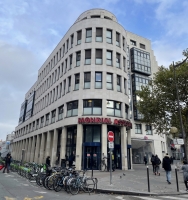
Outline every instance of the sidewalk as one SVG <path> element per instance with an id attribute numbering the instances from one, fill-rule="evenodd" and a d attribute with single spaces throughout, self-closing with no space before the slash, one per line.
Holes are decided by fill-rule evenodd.
<path id="1" fill-rule="evenodd" d="M 170 195 L 175 194 L 173 195 L 184 194 L 188 194 L 185 189 L 185 186 L 183 180 L 183 173 L 179 170 L 178 173 L 179 192 L 177 192 L 177 188 L 175 172 L 175 165 L 172 165 L 171 178 L 172 176 L 171 183 L 173 184 L 168 184 L 166 180 L 166 174 L 163 168 L 160 171 L 161 175 L 156 177 L 153 173 L 151 164 L 149 166 L 150 192 L 148 192 L 147 171 L 147 169 L 145 165 L 140 164 L 136 164 L 134 165 L 133 166 L 133 170 L 129 170 L 125 171 L 121 170 L 117 170 L 114 172 L 112 172 L 112 185 L 110 185 L 110 172 L 107 172 L 93 171 L 93 177 L 98 179 L 97 190 L 98 192 L 113 193 L 135 195 L 139 195 L 148 196 L 152 195 L 156 196 L 163 195 Z M 88 170 L 87 175 L 91 175 L 92 172 Z"/>

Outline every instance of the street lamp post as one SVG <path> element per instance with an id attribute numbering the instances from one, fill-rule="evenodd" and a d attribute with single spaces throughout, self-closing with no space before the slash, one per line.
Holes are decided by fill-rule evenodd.
<path id="1" fill-rule="evenodd" d="M 179 63 L 176 65 L 175 66 L 173 61 L 173 64 L 174 76 L 176 91 L 177 100 L 178 108 L 179 115 L 180 121 L 181 130 L 183 139 L 184 139 L 184 151 L 186 160 L 188 160 L 187 155 L 187 146 L 186 148 L 185 140 L 186 138 L 183 124 L 181 111 L 180 106 L 179 96 L 179 92 L 177 91 L 179 91 L 176 78 L 176 71 L 175 69 L 184 63 L 188 58 L 187 56 L 187 58 L 180 63 Z"/>

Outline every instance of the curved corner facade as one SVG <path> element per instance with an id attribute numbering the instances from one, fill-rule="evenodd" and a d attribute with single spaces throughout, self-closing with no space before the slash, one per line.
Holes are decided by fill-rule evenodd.
<path id="1" fill-rule="evenodd" d="M 139 113 L 136 113 L 132 96 L 136 90 L 137 79 L 148 80 L 152 73 L 156 71 L 157 65 L 151 46 L 150 41 L 141 37 L 126 31 L 117 21 L 116 17 L 111 13 L 105 10 L 99 9 L 92 9 L 81 14 L 62 39 L 39 70 L 37 80 L 32 87 L 26 94 L 21 107 L 19 123 L 15 130 L 16 135 L 13 146 L 13 158 L 20 160 L 24 150 L 24 161 L 42 163 L 49 154 L 52 164 L 62 164 L 66 159 L 71 165 L 74 160 L 77 169 L 99 169 L 99 165 L 103 156 L 108 156 L 109 149 L 108 142 L 108 132 L 113 130 L 114 136 L 114 146 L 113 151 L 116 168 L 123 169 L 131 169 L 134 156 L 139 153 L 138 147 L 146 138 L 139 137 L 136 131 L 139 123 Z M 164 138 L 150 134 L 146 140 L 153 143 L 148 145 L 155 149 L 154 140 L 162 142 Z M 134 143 L 136 150 L 132 148 L 131 142 Z M 138 46 L 133 42 L 138 42 Z M 138 118 L 134 118 L 137 114 Z M 146 154 L 145 150 L 142 154 Z"/>

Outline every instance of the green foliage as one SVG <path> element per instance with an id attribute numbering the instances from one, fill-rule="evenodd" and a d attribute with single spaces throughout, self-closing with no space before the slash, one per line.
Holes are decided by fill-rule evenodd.
<path id="1" fill-rule="evenodd" d="M 167 68 L 161 66 L 158 72 L 154 75 L 153 79 L 148 86 L 142 87 L 142 91 L 138 91 L 137 94 L 140 98 L 142 100 L 138 102 L 137 107 L 140 112 L 145 116 L 142 121 L 152 125 L 158 134 L 168 131 L 171 126 L 174 126 L 181 130 L 179 117 L 177 95 L 176 84 L 177 83 L 179 97 L 182 114 L 183 121 L 185 132 L 188 133 L 188 62 L 185 62 L 177 67 L 175 67 L 172 65 Z M 182 53 L 186 56 L 188 56 L 188 48 Z M 176 73 L 176 83 L 175 81 L 175 75 Z M 175 69 L 175 73 L 174 72 Z"/>

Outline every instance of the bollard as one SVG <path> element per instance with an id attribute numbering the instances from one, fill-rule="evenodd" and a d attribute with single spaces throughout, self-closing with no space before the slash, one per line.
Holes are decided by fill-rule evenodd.
<path id="1" fill-rule="evenodd" d="M 150 192 L 150 187 L 149 174 L 149 167 L 147 165 L 147 175 L 148 187 L 148 192 Z"/>
<path id="2" fill-rule="evenodd" d="M 175 170 L 176 180 L 177 188 L 177 192 L 179 192 L 179 186 L 178 181 L 177 168 L 175 166 Z"/>

